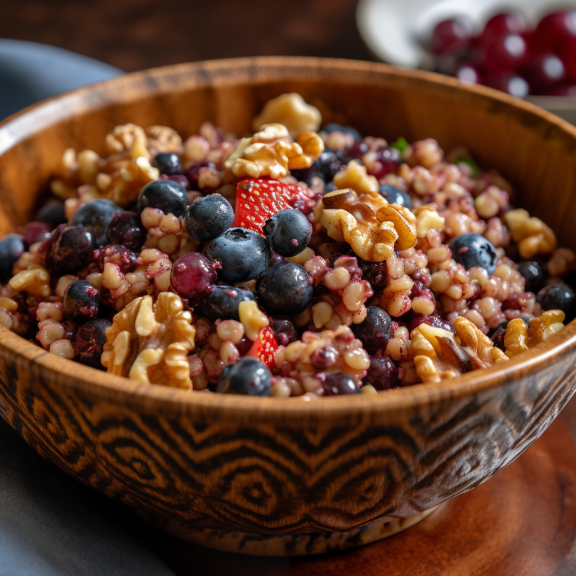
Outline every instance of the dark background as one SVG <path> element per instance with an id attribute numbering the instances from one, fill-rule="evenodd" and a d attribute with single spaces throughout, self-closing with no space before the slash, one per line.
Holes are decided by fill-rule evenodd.
<path id="1" fill-rule="evenodd" d="M 0 38 L 24 40 L 49 44 L 100 60 L 128 72 L 152 67 L 207 59 L 244 56 L 282 55 L 319 56 L 366 59 L 372 58 L 356 29 L 355 18 L 356 0 L 176 0 L 0 0 Z"/>

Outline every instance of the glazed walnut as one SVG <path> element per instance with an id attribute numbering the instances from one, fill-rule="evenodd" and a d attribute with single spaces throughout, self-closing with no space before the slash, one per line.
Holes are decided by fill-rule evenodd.
<path id="1" fill-rule="evenodd" d="M 191 325 L 192 317 L 190 312 L 183 310 L 183 303 L 178 295 L 171 293 L 160 293 L 155 304 L 151 296 L 140 297 L 133 301 L 114 317 L 113 324 L 106 332 L 107 339 L 102 356 L 102 364 L 112 373 L 145 382 L 180 388 L 191 389 L 190 368 L 187 357 L 189 352 L 194 349 L 195 328 Z"/>
<path id="2" fill-rule="evenodd" d="M 456 332 L 461 341 L 461 344 L 472 359 L 473 368 L 485 368 L 497 363 L 508 360 L 507 356 L 498 348 L 494 346 L 493 341 L 481 331 L 469 320 L 463 317 L 459 317 L 454 320 L 453 326 Z"/>
<path id="3" fill-rule="evenodd" d="M 106 145 L 110 154 L 115 154 L 130 150 L 138 140 L 145 145 L 147 141 L 146 133 L 143 128 L 132 123 L 128 123 L 128 124 L 116 126 L 112 132 L 106 136 Z"/>
<path id="4" fill-rule="evenodd" d="M 334 177 L 333 182 L 336 187 L 340 189 L 350 188 L 360 195 L 370 193 L 378 194 L 379 188 L 378 181 L 374 176 L 368 175 L 366 167 L 354 161 L 350 161 L 345 169 L 338 172 Z"/>
<path id="5" fill-rule="evenodd" d="M 528 211 L 521 209 L 507 211 L 504 216 L 505 221 L 511 233 L 513 240 L 518 243 L 518 248 L 521 256 L 526 259 L 531 258 L 539 254 L 544 255 L 551 254 L 556 247 L 557 242 L 555 234 L 546 224 L 536 217 L 530 217 Z"/>
<path id="6" fill-rule="evenodd" d="M 286 177 L 290 169 L 297 169 L 308 168 L 320 155 L 324 149 L 323 140 L 314 132 L 302 132 L 294 143 L 285 126 L 278 124 L 268 124 L 261 127 L 260 131 L 248 139 L 242 139 L 236 148 L 225 162 L 224 167 L 232 171 L 233 175 L 238 178 L 246 176 L 256 178 L 268 176 L 274 179 Z"/>
<path id="7" fill-rule="evenodd" d="M 302 132 L 309 131 L 317 132 L 321 123 L 321 112 L 316 108 L 306 103 L 300 94 L 293 93 L 287 93 L 270 100 L 265 105 L 260 115 L 255 118 L 253 122 L 253 130 L 259 130 L 264 124 L 280 124 L 286 127 L 292 137 L 297 138 Z"/>

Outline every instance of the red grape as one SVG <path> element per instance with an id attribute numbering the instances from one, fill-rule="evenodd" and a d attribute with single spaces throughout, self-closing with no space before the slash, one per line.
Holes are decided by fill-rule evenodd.
<path id="1" fill-rule="evenodd" d="M 543 53 L 532 59 L 524 66 L 521 69 L 522 76 L 528 81 L 532 93 L 538 93 L 543 91 L 562 81 L 566 76 L 566 71 L 561 59 L 551 53 Z"/>
<path id="2" fill-rule="evenodd" d="M 512 72 L 499 72 L 485 78 L 485 84 L 490 87 L 497 89 L 519 98 L 525 98 L 530 92 L 530 88 L 525 79 Z"/>
<path id="3" fill-rule="evenodd" d="M 173 289 L 181 296 L 197 301 L 211 292 L 216 281 L 217 277 L 213 263 L 200 253 L 196 252 L 192 252 L 183 255 L 174 263 L 171 274 L 171 280 Z"/>
<path id="4" fill-rule="evenodd" d="M 481 35 L 481 38 L 504 36 L 510 34 L 519 34 L 525 32 L 527 29 L 526 21 L 524 17 L 520 12 L 515 11 L 511 12 L 498 14 L 492 17 L 487 23 Z"/>
<path id="5" fill-rule="evenodd" d="M 540 21 L 531 39 L 532 48 L 540 50 L 545 49 L 557 52 L 562 48 L 565 43 L 576 36 L 576 11 L 568 12 L 557 12 L 549 14 Z"/>
<path id="6" fill-rule="evenodd" d="M 545 92 L 544 95 L 551 96 L 574 97 L 576 97 L 576 84 L 561 84 L 550 89 Z"/>
<path id="7" fill-rule="evenodd" d="M 525 41 L 520 35 L 514 34 L 485 40 L 478 43 L 473 53 L 473 62 L 483 70 L 489 71 L 504 70 L 514 70 L 525 61 L 527 54 L 527 46 Z"/>
<path id="8" fill-rule="evenodd" d="M 561 57 L 565 67 L 567 75 L 570 79 L 576 81 L 576 38 L 572 38 L 565 44 L 563 48 L 561 53 Z"/>
<path id="9" fill-rule="evenodd" d="M 440 22 L 436 27 L 432 36 L 430 48 L 433 53 L 440 55 L 449 55 L 463 53 L 470 49 L 472 43 L 471 28 L 468 22 L 461 18 L 455 18 Z"/>

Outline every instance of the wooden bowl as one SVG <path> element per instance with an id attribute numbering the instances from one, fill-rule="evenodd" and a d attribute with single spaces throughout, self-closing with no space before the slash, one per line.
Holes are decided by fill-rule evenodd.
<path id="1" fill-rule="evenodd" d="M 208 546 L 256 554 L 304 554 L 359 545 L 388 535 L 411 525 L 446 500 L 474 488 L 515 459 L 541 435 L 574 393 L 576 330 L 574 321 L 554 338 L 498 368 L 472 372 L 451 381 L 393 390 L 374 397 L 362 395 L 311 402 L 192 393 L 123 379 L 56 357 L 0 326 L 0 414 L 42 455 L 82 482 L 126 504 L 170 532 Z M 251 119 L 269 98 L 293 90 L 321 108 L 324 120 L 346 122 L 368 135 L 412 140 L 434 136 L 444 148 L 466 145 L 482 166 L 498 168 L 520 191 L 516 202 L 544 220 L 558 233 L 560 244 L 575 249 L 574 220 L 576 216 L 576 128 L 529 104 L 485 88 L 465 86 L 454 79 L 363 62 L 296 58 L 259 58 L 188 64 L 129 75 L 47 101 L 7 120 L 0 129 L 0 232 L 6 232 L 29 219 L 65 148 L 102 147 L 105 135 L 120 123 L 165 124 L 188 136 L 206 120 L 238 133 L 248 132 Z"/>

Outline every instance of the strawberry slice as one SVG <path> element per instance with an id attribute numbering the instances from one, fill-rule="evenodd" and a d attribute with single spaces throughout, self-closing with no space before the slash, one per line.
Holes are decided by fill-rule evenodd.
<path id="1" fill-rule="evenodd" d="M 257 339 L 253 344 L 246 356 L 253 357 L 263 362 L 269 369 L 275 364 L 275 354 L 278 349 L 278 345 L 274 336 L 273 330 L 267 327 L 262 329 L 261 329 Z"/>
<path id="2" fill-rule="evenodd" d="M 270 217 L 282 210 L 291 208 L 297 200 L 306 194 L 299 186 L 292 184 L 286 184 L 276 180 L 262 179 L 246 179 L 237 183 L 235 217 L 231 227 L 240 227 L 250 229 L 261 234 L 265 223 Z"/>

